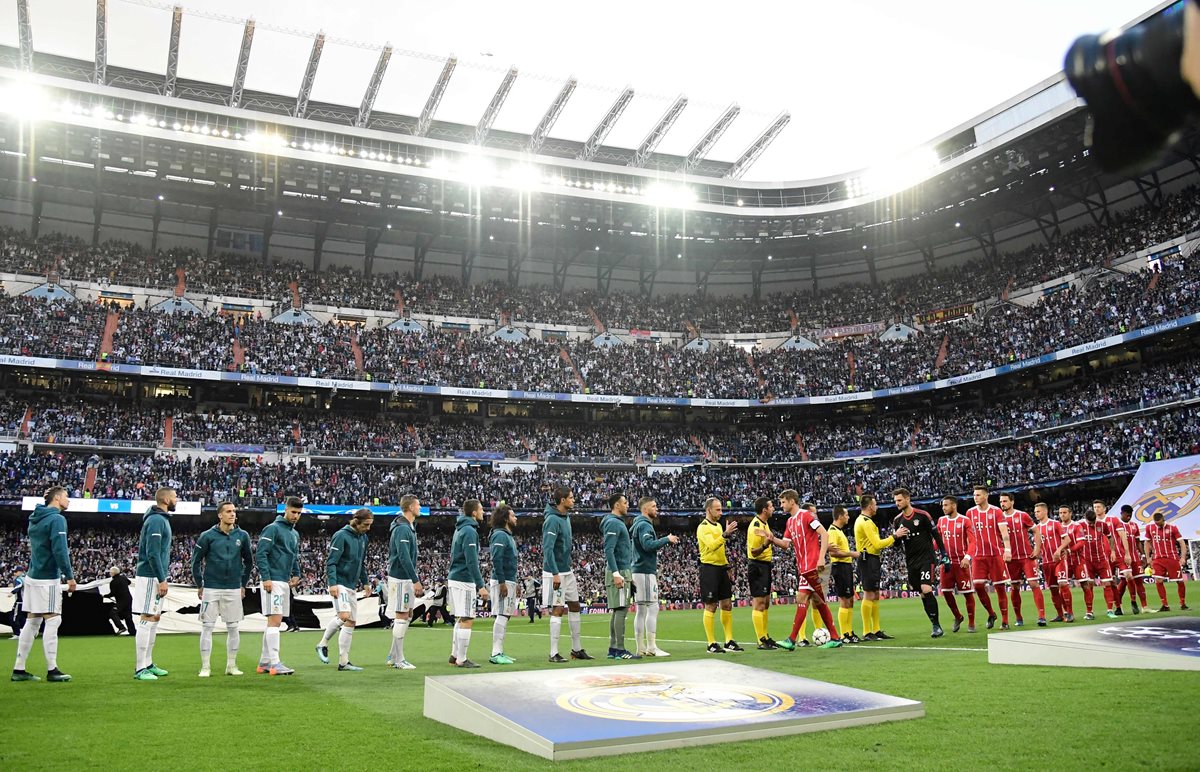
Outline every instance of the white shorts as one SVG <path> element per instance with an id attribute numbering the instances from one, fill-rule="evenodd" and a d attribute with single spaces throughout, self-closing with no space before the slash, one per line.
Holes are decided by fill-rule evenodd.
<path id="1" fill-rule="evenodd" d="M 157 590 L 159 584 L 156 578 L 150 577 L 136 576 L 133 587 L 132 598 L 132 613 L 137 615 L 156 616 L 161 615 L 164 598 L 159 598 Z"/>
<path id="2" fill-rule="evenodd" d="M 659 601 L 659 595 L 657 578 L 657 574 L 633 573 L 632 578 L 634 586 L 634 603 L 639 604 L 657 604 Z"/>
<path id="3" fill-rule="evenodd" d="M 577 580 L 572 570 L 560 574 L 560 587 L 556 590 L 553 585 L 553 574 L 543 571 L 542 604 L 550 608 L 562 606 L 569 602 L 579 602 L 579 594 Z"/>
<path id="4" fill-rule="evenodd" d="M 353 589 L 342 586 L 336 586 L 337 591 L 337 595 L 333 600 L 332 606 L 335 614 L 348 613 L 348 621 L 353 622 L 357 622 L 357 617 L 358 601 L 357 594 Z"/>
<path id="5" fill-rule="evenodd" d="M 500 597 L 500 582 L 492 581 L 489 586 L 489 591 L 492 616 L 511 616 L 515 613 L 517 606 L 517 593 L 515 581 L 504 582 L 508 589 L 508 597 Z"/>
<path id="6" fill-rule="evenodd" d="M 260 584 L 261 606 L 263 616 L 290 616 L 290 608 L 291 592 L 287 581 L 277 580 L 271 582 L 273 591 L 267 592 Z"/>
<path id="7" fill-rule="evenodd" d="M 242 594 L 240 589 L 205 589 L 201 600 L 199 616 L 203 623 L 215 624 L 219 616 L 227 625 L 240 622 L 243 618 Z"/>
<path id="8" fill-rule="evenodd" d="M 398 579 L 389 576 L 387 582 L 388 601 L 385 610 L 385 614 L 388 618 L 395 619 L 398 613 L 408 613 L 412 611 L 415 599 L 414 592 L 414 581 Z"/>
<path id="9" fill-rule="evenodd" d="M 447 599 L 450 613 L 457 618 L 473 619 L 476 615 L 476 603 L 477 591 L 473 583 L 450 580 L 447 586 Z"/>
<path id="10" fill-rule="evenodd" d="M 59 579 L 43 580 L 25 578 L 23 583 L 22 598 L 22 607 L 27 614 L 62 614 L 62 594 L 61 585 Z"/>

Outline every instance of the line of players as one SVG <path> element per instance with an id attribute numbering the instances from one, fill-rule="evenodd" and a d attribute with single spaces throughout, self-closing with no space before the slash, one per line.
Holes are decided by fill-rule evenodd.
<path id="1" fill-rule="evenodd" d="M 904 545 L 910 587 L 919 588 L 934 638 L 942 636 L 934 587 L 938 585 L 954 617 L 954 633 L 964 621 L 954 596 L 965 596 L 969 632 L 974 632 L 975 596 L 984 605 L 989 629 L 998 619 L 986 587 L 995 587 L 1003 630 L 1009 627 L 1009 592 L 1017 625 L 1022 626 L 1020 582 L 1030 582 L 1041 627 L 1047 623 L 1041 585 L 1046 579 L 1058 615 L 1052 621 L 1074 621 L 1070 580 L 1082 586 L 1090 620 L 1095 583 L 1102 585 L 1109 617 L 1121 616 L 1123 593 L 1129 589 L 1134 614 L 1146 605 L 1144 584 L 1133 578 L 1145 561 L 1152 569 L 1164 611 L 1169 609 L 1163 581 L 1177 582 L 1181 609 L 1187 609 L 1182 571 L 1188 553 L 1182 535 L 1158 513 L 1142 535 L 1128 506 L 1115 518 L 1098 499 L 1083 520 L 1073 522 L 1070 508 L 1060 506 L 1056 522 L 1043 502 L 1035 506 L 1036 523 L 1004 493 L 993 507 L 985 486 L 973 490 L 974 506 L 960 516 L 954 497 L 944 498 L 942 519 L 913 507 L 908 489 L 895 490 L 894 534 L 882 539 L 873 518 L 878 507 L 874 496 L 863 495 L 854 529 L 857 551 L 850 551 L 845 533 L 850 514 L 838 506 L 829 531 L 820 524 L 814 504 L 801 504 L 796 490 L 783 490 L 779 500 L 788 520 L 781 538 L 768 530 L 775 503 L 766 496 L 757 500 L 747 540 L 753 620 L 759 649 L 791 649 L 809 644 L 800 636 L 811 604 L 825 626 L 813 639 L 823 648 L 889 638 L 879 624 L 880 553 L 898 541 Z M 242 675 L 236 664 L 243 597 L 254 566 L 260 573 L 262 611 L 267 620 L 257 673 L 292 675 L 280 657 L 280 626 L 290 611 L 291 589 L 299 583 L 299 539 L 294 527 L 304 510 L 301 499 L 289 497 L 281 514 L 261 532 L 255 552 L 231 502 L 218 506 L 218 523 L 199 537 L 190 563 L 200 602 L 201 678 L 210 676 L 212 635 L 219 618 L 228 630 L 226 675 Z M 605 552 L 607 601 L 611 614 L 608 659 L 670 656 L 657 646 L 657 552 L 679 539 L 656 536 L 657 501 L 641 498 L 639 515 L 627 528 L 628 500 L 616 493 L 601 524 Z M 449 663 L 462 668 L 480 667 L 467 657 L 477 598 L 491 602 L 493 625 L 491 664 L 515 663 L 503 650 L 508 623 L 516 607 L 517 546 L 512 534 L 517 515 L 503 504 L 491 513 L 491 582 L 486 587 L 480 570 L 478 529 L 485 516 L 481 502 L 469 499 L 455 524 L 447 586 L 456 618 Z M 69 681 L 56 662 L 62 586 L 75 590 L 66 537 L 67 491 L 53 486 L 29 519 L 31 557 L 25 599 L 30 616 L 21 631 L 12 681 L 40 680 L 24 669 L 36 635 L 42 629 L 49 681 Z M 176 491 L 160 487 L 142 523 L 132 605 L 137 614 L 135 679 L 149 681 L 169 675 L 154 663 L 153 650 L 166 590 Z M 559 486 L 546 507 L 542 526 L 543 604 L 550 609 L 550 663 L 568 662 L 559 652 L 564 617 L 571 633 L 571 660 L 593 660 L 580 643 L 580 595 L 571 562 L 573 490 Z M 374 515 L 363 507 L 332 537 L 325 567 L 334 614 L 315 650 L 322 663 L 329 663 L 329 643 L 337 635 L 339 671 L 359 671 L 349 658 L 357 618 L 358 594 L 366 585 L 366 541 Z M 704 628 L 710 653 L 741 652 L 732 631 L 732 573 L 724 548 L 739 525 L 734 520 L 722 527 L 723 504 L 713 496 L 697 529 Z M 389 532 L 387 616 L 393 619 L 389 667 L 415 669 L 404 656 L 404 641 L 415 602 L 425 592 L 417 573 L 419 500 L 407 494 Z M 768 634 L 771 564 L 774 548 L 794 550 L 798 571 L 797 605 L 791 635 L 777 643 Z M 862 590 L 863 639 L 852 631 L 855 558 Z M 839 601 L 839 623 L 835 626 L 825 596 L 826 557 L 832 593 Z M 625 649 L 626 613 L 635 604 L 635 652 Z M 714 627 L 719 607 L 725 643 L 717 642 Z"/>

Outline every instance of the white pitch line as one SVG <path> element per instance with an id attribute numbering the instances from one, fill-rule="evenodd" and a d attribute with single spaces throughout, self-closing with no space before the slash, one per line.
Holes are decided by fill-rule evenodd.
<path id="1" fill-rule="evenodd" d="M 893 649 L 927 651 L 952 651 L 986 653 L 987 649 L 967 647 L 921 646 L 908 646 L 884 644 L 870 642 L 859 644 L 853 644 L 841 647 L 849 650 L 860 649 L 866 650 L 875 649 Z M 666 639 L 658 638 L 660 642 L 681 644 L 706 645 L 706 641 L 678 639 Z M 509 630 L 506 635 L 513 635 L 548 638 L 550 633 L 528 632 L 520 632 Z M 608 636 L 580 635 L 581 639 L 607 640 Z"/>

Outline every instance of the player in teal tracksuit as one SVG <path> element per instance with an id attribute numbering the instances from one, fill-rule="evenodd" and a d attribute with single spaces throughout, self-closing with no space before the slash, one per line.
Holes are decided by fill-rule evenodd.
<path id="1" fill-rule="evenodd" d="M 657 647 L 656 630 L 659 602 L 657 583 L 657 554 L 665 545 L 678 543 L 679 538 L 673 534 L 660 538 L 656 536 L 655 526 L 658 516 L 657 503 L 653 498 L 645 497 L 639 501 L 640 514 L 635 519 L 630 529 L 634 554 L 633 567 L 634 601 L 637 606 L 634 625 L 637 650 L 640 655 L 662 657 L 670 655 Z"/>
<path id="2" fill-rule="evenodd" d="M 502 504 L 495 508 L 491 517 L 492 530 L 489 542 L 492 571 L 490 591 L 494 624 L 491 663 L 501 665 L 512 664 L 516 661 L 504 653 L 504 640 L 508 624 L 517 602 L 517 587 L 518 555 L 516 542 L 512 535 L 512 529 L 516 523 L 516 515 L 509 506 Z"/>
<path id="3" fill-rule="evenodd" d="M 240 642 L 239 624 L 243 617 L 243 601 L 253 566 L 253 557 L 249 534 L 236 525 L 237 513 L 235 505 L 230 502 L 224 502 L 218 506 L 218 524 L 203 532 L 197 540 L 191 562 L 191 572 L 201 604 L 199 616 L 201 624 L 200 646 L 201 666 L 199 677 L 209 677 L 213 633 L 218 616 L 226 623 L 227 645 L 226 675 L 242 675 L 235 663 Z"/>
<path id="4" fill-rule="evenodd" d="M 363 669 L 350 663 L 349 656 L 354 629 L 357 623 L 358 591 L 368 583 L 368 577 L 365 566 L 367 534 L 373 523 L 373 512 L 365 506 L 354 513 L 349 524 L 335 532 L 331 539 L 326 562 L 326 569 L 329 593 L 332 598 L 335 617 L 327 626 L 323 636 L 317 647 L 317 653 L 322 662 L 328 663 L 328 642 L 339 629 L 339 671 L 359 671 Z"/>
<path id="5" fill-rule="evenodd" d="M 551 609 L 550 626 L 550 662 L 561 663 L 568 661 L 559 654 L 559 645 L 563 616 L 567 616 L 572 642 L 571 659 L 589 660 L 593 658 L 582 647 L 580 639 L 580 599 L 577 580 L 572 570 L 570 559 L 573 537 L 569 513 L 574 506 L 574 495 L 572 490 L 564 485 L 554 489 L 551 503 L 545 508 L 542 532 L 543 566 L 543 604 Z"/>
<path id="6" fill-rule="evenodd" d="M 172 529 L 170 518 L 178 499 L 176 492 L 168 487 L 156 490 L 155 504 L 145 513 L 139 541 L 139 549 L 133 597 L 133 609 L 141 615 L 136 632 L 136 665 L 134 677 L 138 680 L 156 680 L 167 675 L 167 671 L 154 664 L 153 649 L 164 600 L 168 591 L 167 580 L 170 564 Z"/>
<path id="7" fill-rule="evenodd" d="M 484 584 L 479 562 L 478 527 L 483 517 L 482 503 L 471 498 L 464 503 L 463 512 L 457 519 L 455 532 L 452 538 L 450 568 L 448 578 L 448 595 L 456 620 L 449 663 L 461 668 L 478 668 L 479 666 L 468 658 L 467 654 L 475 613 L 476 594 L 486 601 L 490 595 Z"/>
<path id="8" fill-rule="evenodd" d="M 37 505 L 29 519 L 28 536 L 31 556 L 28 573 L 24 579 L 22 602 L 29 613 L 21 630 L 11 681 L 36 681 L 41 679 L 26 671 L 26 662 L 38 632 L 44 625 L 43 642 L 47 671 L 47 680 L 51 682 L 67 682 L 72 677 L 57 668 L 58 631 L 61 624 L 62 596 L 60 581 L 66 580 L 69 591 L 73 591 L 76 585 L 68 551 L 66 518 L 61 514 L 70 505 L 67 489 L 55 486 L 46 491 L 43 504 Z"/>
<path id="9" fill-rule="evenodd" d="M 418 541 L 414 523 L 420 512 L 420 500 L 411 494 L 401 497 L 400 503 L 401 513 L 392 521 L 389 532 L 387 587 L 388 601 L 385 615 L 392 619 L 392 645 L 386 663 L 396 669 L 415 669 L 414 665 L 407 661 L 404 652 L 404 643 L 416 597 L 424 596 L 424 589 L 418 575 Z"/>
<path id="10" fill-rule="evenodd" d="M 607 657 L 611 659 L 638 659 L 642 657 L 625 650 L 624 641 L 628 609 L 631 597 L 633 548 L 629 530 L 624 522 L 629 508 L 627 499 L 622 493 L 615 493 L 609 498 L 610 512 L 601 521 L 600 529 L 603 541 L 606 562 L 605 582 L 608 606 L 611 613 L 610 626 L 610 645 Z"/>
<path id="11" fill-rule="evenodd" d="M 295 671 L 283 664 L 280 655 L 280 626 L 284 617 L 290 614 L 291 588 L 298 584 L 300 572 L 299 559 L 299 537 L 294 528 L 303 510 L 303 502 L 298 497 L 289 497 L 285 503 L 284 514 L 279 516 L 261 532 L 255 557 L 261 583 L 262 612 L 267 620 L 257 672 L 275 675 L 290 675 Z"/>

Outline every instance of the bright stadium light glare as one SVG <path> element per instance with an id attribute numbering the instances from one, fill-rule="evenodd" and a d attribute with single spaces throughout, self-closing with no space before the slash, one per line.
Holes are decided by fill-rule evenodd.
<path id="1" fill-rule="evenodd" d="M 652 183 L 645 191 L 647 197 L 654 206 L 661 208 L 684 209 L 689 207 L 696 199 L 695 192 L 684 186 L 669 185 L 662 183 Z"/>
<path id="2" fill-rule="evenodd" d="M 527 163 L 519 163 L 509 168 L 508 178 L 512 186 L 522 191 L 528 191 L 532 189 L 540 183 L 541 177 L 536 167 Z"/>
<path id="3" fill-rule="evenodd" d="M 866 172 L 857 180 L 858 186 L 851 189 L 858 195 L 887 195 L 904 190 L 924 180 L 939 166 L 940 160 L 936 152 L 930 148 L 922 148 L 898 159 L 871 169 Z"/>
<path id="4" fill-rule="evenodd" d="M 459 173 L 462 180 L 473 187 L 481 187 L 495 183 L 497 174 L 494 164 L 489 160 L 475 153 L 468 153 L 459 166 Z"/>

